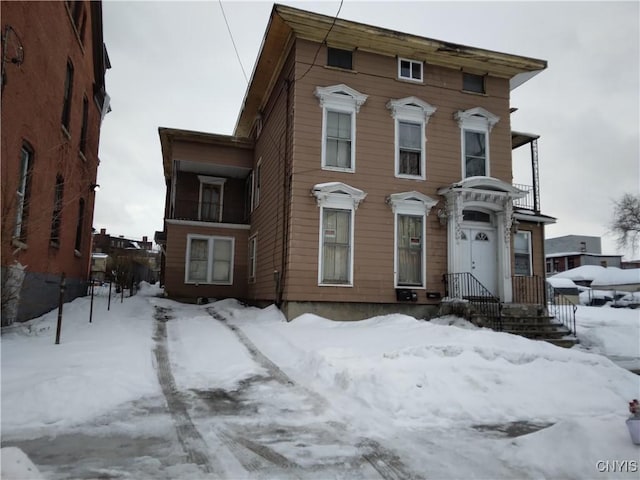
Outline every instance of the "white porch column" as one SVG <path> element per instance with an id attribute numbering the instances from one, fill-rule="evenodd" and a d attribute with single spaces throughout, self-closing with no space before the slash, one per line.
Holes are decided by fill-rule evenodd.
<path id="1" fill-rule="evenodd" d="M 456 273 L 461 272 L 459 246 L 461 235 L 462 210 L 463 206 L 461 196 L 459 192 L 450 192 L 446 195 L 447 221 L 447 249 L 448 269 L 447 273 Z"/>
<path id="2" fill-rule="evenodd" d="M 497 242 L 499 271 L 498 279 L 500 294 L 500 298 L 505 302 L 513 302 L 511 267 L 511 246 L 512 236 L 511 232 L 512 220 L 512 202 L 511 198 L 507 198 L 504 204 L 504 208 L 497 216 L 497 231 L 502 238 Z"/>

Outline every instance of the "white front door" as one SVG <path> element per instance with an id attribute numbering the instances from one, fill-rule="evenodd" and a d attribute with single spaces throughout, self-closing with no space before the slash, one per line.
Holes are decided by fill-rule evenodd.
<path id="1" fill-rule="evenodd" d="M 462 238 L 460 244 L 461 263 L 462 271 L 470 272 L 479 282 L 493 294 L 497 296 L 497 274 L 496 230 L 485 228 L 462 228 Z"/>

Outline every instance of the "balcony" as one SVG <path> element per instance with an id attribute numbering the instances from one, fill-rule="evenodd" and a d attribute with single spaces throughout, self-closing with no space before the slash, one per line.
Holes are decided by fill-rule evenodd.
<path id="1" fill-rule="evenodd" d="M 184 200 L 176 200 L 170 219 L 215 223 L 240 224 L 244 224 L 248 223 L 249 212 L 248 212 L 244 201 L 233 201 L 233 198 L 225 202 L 223 198 L 223 202 L 207 202 Z"/>
<path id="2" fill-rule="evenodd" d="M 512 151 L 528 145 L 530 152 L 529 157 L 531 165 L 530 176 L 533 185 L 518 184 L 514 182 L 513 186 L 528 193 L 524 198 L 514 200 L 514 208 L 529 210 L 537 214 L 540 213 L 539 167 L 538 154 L 538 135 L 519 132 L 511 132 L 512 142 Z M 525 182 L 528 179 L 524 178 Z"/>
<path id="3" fill-rule="evenodd" d="M 513 203 L 514 208 L 518 208 L 530 210 L 537 212 L 538 210 L 538 202 L 536 202 L 534 190 L 531 185 L 517 184 L 514 183 L 513 186 L 519 189 L 527 192 L 526 196 L 519 199 L 515 199 Z"/>

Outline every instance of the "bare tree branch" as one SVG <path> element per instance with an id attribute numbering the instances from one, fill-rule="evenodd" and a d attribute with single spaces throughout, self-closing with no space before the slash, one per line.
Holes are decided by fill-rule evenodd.
<path id="1" fill-rule="evenodd" d="M 635 254 L 640 236 L 640 195 L 634 195 L 626 192 L 619 200 L 614 200 L 614 207 L 613 218 L 610 225 L 610 231 L 616 237 L 619 247 L 624 248 L 630 247 L 633 253 Z"/>

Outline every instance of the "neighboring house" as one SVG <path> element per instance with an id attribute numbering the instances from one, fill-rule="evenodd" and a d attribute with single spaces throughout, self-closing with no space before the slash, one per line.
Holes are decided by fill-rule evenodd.
<path id="1" fill-rule="evenodd" d="M 106 229 L 102 228 L 99 233 L 93 233 L 93 251 L 97 253 L 106 253 L 110 255 L 116 255 L 120 252 L 131 248 L 141 250 L 152 250 L 153 245 L 151 241 L 149 241 L 147 236 L 143 236 L 141 240 L 126 238 L 122 235 L 114 236 L 107 234 Z"/>
<path id="2" fill-rule="evenodd" d="M 92 279 L 97 280 L 101 282 L 105 281 L 107 277 L 107 272 L 108 262 L 109 256 L 104 253 L 92 253 L 91 260 L 91 265 L 90 274 Z"/>
<path id="3" fill-rule="evenodd" d="M 635 269 L 640 268 L 640 258 L 636 260 L 622 261 L 621 264 L 620 268 L 625 269 Z"/>
<path id="4" fill-rule="evenodd" d="M 275 302 L 290 319 L 307 311 L 337 319 L 356 319 L 389 312 L 404 312 L 423 318 L 435 315 L 444 296 L 461 297 L 461 285 L 475 282 L 503 302 L 519 301 L 532 280 L 544 277 L 544 226 L 556 220 L 541 213 L 538 180 L 537 135 L 511 132 L 509 92 L 546 68 L 546 61 L 447 43 L 277 5 L 273 9 L 257 62 L 232 136 L 165 128 L 159 128 L 167 190 L 164 231 L 156 233 L 164 254 L 163 281 L 167 296 L 186 299 L 235 297 L 259 305 Z M 512 148 L 531 147 L 533 187 L 512 183 Z"/>
<path id="5" fill-rule="evenodd" d="M 131 271 L 131 280 L 136 284 L 141 281 L 146 281 L 153 284 L 157 281 L 160 273 L 159 261 L 160 253 L 153 250 L 153 243 L 149 241 L 147 236 L 143 236 L 141 240 L 126 238 L 122 235 L 114 236 L 107 233 L 105 228 L 101 228 L 99 233 L 94 233 L 93 238 L 93 249 L 94 255 L 99 254 L 106 254 L 110 259 L 110 268 L 114 267 L 113 263 L 118 261 L 125 262 L 128 266 L 127 271 Z M 110 269 L 105 269 L 106 274 L 101 280 L 110 280 L 112 276 Z"/>
<path id="6" fill-rule="evenodd" d="M 33 318 L 56 307 L 59 301 L 61 276 L 65 274 L 65 301 L 85 294 L 90 265 L 92 225 L 101 121 L 108 110 L 108 96 L 105 90 L 105 70 L 110 67 L 103 39 L 101 1 L 29 2 L 1 1 L 2 29 L 2 127 L 1 134 L 2 156 L 2 325 Z"/>
<path id="7" fill-rule="evenodd" d="M 606 289 L 630 292 L 640 292 L 640 269 L 621 269 L 613 267 L 608 268 L 603 268 L 602 272 L 595 277 L 591 283 L 591 287 L 594 288 L 606 290 Z"/>
<path id="8" fill-rule="evenodd" d="M 546 274 L 551 275 L 587 265 L 596 265 L 606 267 L 621 267 L 621 263 L 622 255 L 610 255 L 602 254 L 600 237 L 576 235 L 569 235 L 558 237 L 545 240 L 546 268 Z"/>

